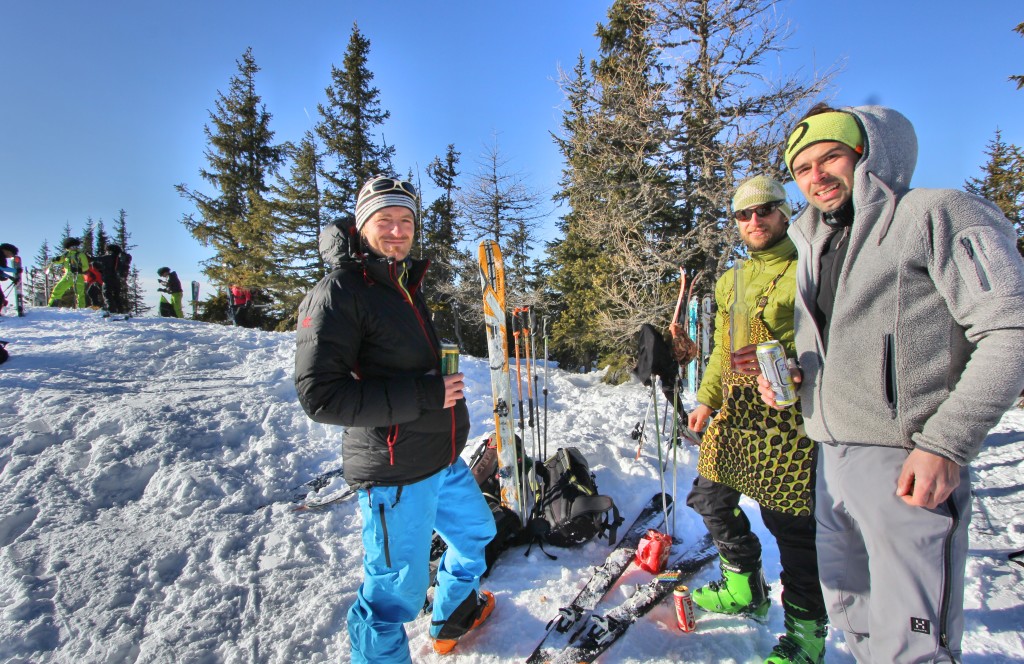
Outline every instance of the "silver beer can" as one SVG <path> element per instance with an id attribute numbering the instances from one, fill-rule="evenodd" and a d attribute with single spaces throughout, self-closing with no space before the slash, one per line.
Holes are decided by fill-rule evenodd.
<path id="1" fill-rule="evenodd" d="M 761 371 L 772 387 L 777 405 L 781 407 L 787 407 L 795 403 L 798 399 L 797 390 L 787 363 L 786 355 L 781 343 L 776 340 L 771 340 L 757 344 L 756 355 Z"/>

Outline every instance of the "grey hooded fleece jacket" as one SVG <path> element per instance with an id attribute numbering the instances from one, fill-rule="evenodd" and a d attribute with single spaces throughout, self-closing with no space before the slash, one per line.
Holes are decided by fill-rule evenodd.
<path id="1" fill-rule="evenodd" d="M 1024 264 L 1017 250 L 1015 230 L 996 206 L 983 199 L 957 190 L 908 188 L 917 158 L 917 140 L 911 123 L 900 113 L 880 106 L 841 109 L 857 117 L 865 137 L 865 151 L 855 168 L 853 202 L 855 212 L 848 253 L 840 273 L 830 325 L 827 356 L 814 315 L 822 253 L 833 230 L 823 223 L 822 213 L 809 205 L 788 230 L 799 251 L 795 316 L 797 353 L 803 376 L 800 393 L 807 434 L 817 442 L 921 448 L 965 465 L 977 455 L 983 440 L 1024 387 Z"/>

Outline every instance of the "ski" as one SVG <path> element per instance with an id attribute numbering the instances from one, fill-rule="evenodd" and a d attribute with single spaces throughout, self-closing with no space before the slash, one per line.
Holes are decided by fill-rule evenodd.
<path id="1" fill-rule="evenodd" d="M 14 290 L 16 311 L 18 317 L 23 317 L 25 314 L 23 299 L 23 281 L 24 271 L 23 273 L 21 258 L 15 255 L 12 259 L 13 267 L 15 271 Z"/>
<path id="2" fill-rule="evenodd" d="M 686 320 L 687 328 L 686 332 L 691 340 L 698 340 L 698 301 L 695 297 L 690 299 L 687 305 L 687 311 Z M 696 392 L 699 385 L 699 366 L 701 358 L 698 354 L 687 366 L 687 383 L 691 391 Z"/>
<path id="3" fill-rule="evenodd" d="M 702 298 L 701 305 L 701 353 L 700 357 L 701 367 L 701 376 L 703 376 L 710 358 L 712 337 L 711 334 L 711 327 L 713 316 L 713 300 L 711 295 L 706 295 Z"/>
<path id="4" fill-rule="evenodd" d="M 1021 567 L 1024 568 L 1024 549 L 1008 554 L 1008 561 Z"/>
<path id="5" fill-rule="evenodd" d="M 277 497 L 272 498 L 254 508 L 253 512 L 277 504 L 292 503 L 297 505 L 296 511 L 301 511 L 307 509 L 314 509 L 338 502 L 349 496 L 339 497 L 344 491 L 340 490 L 328 492 L 323 495 L 319 495 L 321 491 L 329 486 L 335 478 L 341 477 L 343 473 L 343 466 L 338 468 L 328 471 L 290 489 Z"/>
<path id="6" fill-rule="evenodd" d="M 491 240 L 484 240 L 479 247 L 479 272 L 481 280 L 484 316 L 487 340 L 495 427 L 495 438 L 498 453 L 499 469 L 500 500 L 502 504 L 516 513 L 524 525 L 528 514 L 524 482 L 525 470 L 519 463 L 521 454 L 517 448 L 512 409 L 512 391 L 509 372 L 508 337 L 506 320 L 505 283 L 502 255 L 498 244 Z"/>
<path id="7" fill-rule="evenodd" d="M 671 594 L 676 585 L 689 579 L 717 556 L 717 549 L 709 536 L 705 535 L 700 541 L 672 556 L 666 570 L 648 582 L 639 586 L 634 594 L 618 605 L 603 613 L 591 615 L 587 623 L 579 628 L 571 639 L 572 643 L 550 660 L 553 664 L 590 663 L 605 652 L 622 637 L 630 625 L 646 614 Z"/>
<path id="8" fill-rule="evenodd" d="M 663 499 L 660 493 L 654 495 L 641 511 L 617 545 L 609 554 L 603 564 L 596 568 L 586 585 L 568 605 L 560 608 L 557 615 L 548 622 L 546 634 L 527 660 L 527 664 L 539 664 L 550 661 L 568 646 L 576 624 L 585 619 L 633 562 L 640 541 L 650 528 L 660 529 L 664 527 L 663 515 L 672 509 L 673 499 L 666 493 Z"/>

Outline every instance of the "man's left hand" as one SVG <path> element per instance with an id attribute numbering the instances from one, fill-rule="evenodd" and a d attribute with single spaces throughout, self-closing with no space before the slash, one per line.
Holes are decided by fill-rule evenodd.
<path id="1" fill-rule="evenodd" d="M 936 454 L 918 448 L 911 451 L 904 464 L 897 482 L 896 495 L 909 505 L 933 509 L 946 500 L 960 483 L 960 469 L 957 463 Z"/>

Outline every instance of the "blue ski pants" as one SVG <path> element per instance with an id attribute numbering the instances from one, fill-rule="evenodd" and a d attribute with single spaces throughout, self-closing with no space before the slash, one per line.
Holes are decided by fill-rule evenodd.
<path id="1" fill-rule="evenodd" d="M 901 664 L 960 662 L 964 622 L 963 601 L 970 515 L 970 483 L 968 467 L 960 468 L 960 483 L 947 500 L 932 510 L 909 505 L 896 495 L 896 484 L 908 452 L 902 448 L 821 444 L 819 449 L 816 508 L 819 573 L 830 622 L 845 633 L 845 640 L 859 663 L 897 662 Z"/>
<path id="2" fill-rule="evenodd" d="M 495 536 L 494 518 L 467 464 L 460 457 L 455 463 L 425 480 L 399 487 L 372 487 L 358 492 L 362 521 L 364 579 L 347 617 L 352 663 L 389 664 L 412 663 L 404 624 L 414 619 L 423 607 L 429 583 L 429 556 L 432 534 L 435 529 L 448 545 L 439 565 L 433 604 L 433 622 L 441 625 L 470 594 L 478 592 L 480 579 L 486 570 L 484 548 Z"/>

